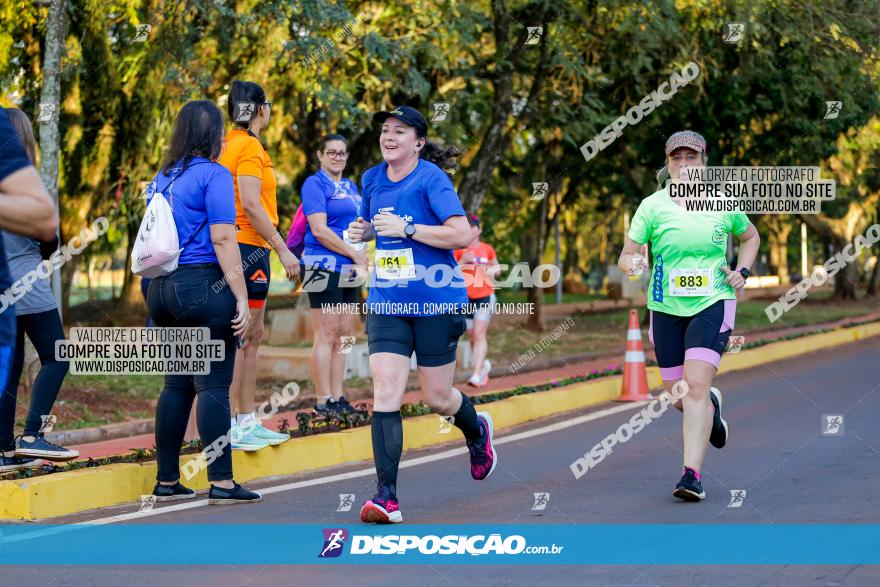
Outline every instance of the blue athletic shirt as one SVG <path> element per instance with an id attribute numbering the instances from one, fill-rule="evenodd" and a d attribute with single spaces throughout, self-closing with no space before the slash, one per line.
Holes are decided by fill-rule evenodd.
<path id="1" fill-rule="evenodd" d="M 209 263 L 219 263 L 210 236 L 209 224 L 235 224 L 236 212 L 232 174 L 223 165 L 201 157 L 193 157 L 185 170 L 181 172 L 180 162 L 170 170 L 168 177 L 161 169 L 147 189 L 146 194 L 148 202 L 156 192 L 162 192 L 172 206 L 180 245 L 183 246 L 193 233 L 199 230 L 191 242 L 185 246 L 179 258 L 179 265 Z M 178 175 L 169 193 L 168 185 Z M 207 223 L 199 228 L 206 219 Z"/>
<path id="2" fill-rule="evenodd" d="M 346 177 L 337 183 L 322 169 L 305 180 L 302 189 L 302 198 L 303 212 L 306 216 L 316 213 L 326 213 L 327 226 L 338 236 L 342 238 L 350 223 L 356 219 L 360 209 L 362 199 L 355 183 Z M 304 252 L 303 259 L 308 267 L 316 267 L 339 272 L 342 266 L 352 264 L 352 260 L 348 257 L 332 251 L 321 244 L 312 232 L 308 224 L 304 240 Z"/>
<path id="3" fill-rule="evenodd" d="M 22 169 L 32 165 L 5 110 L 0 107 L 0 181 Z M 0 382 L 0 392 L 5 386 L 10 360 L 10 348 L 15 345 L 16 335 L 15 308 L 2 304 L 3 308 L 0 312 Z M 6 255 L 2 239 L 0 239 L 0 294 L 4 293 L 13 283 L 7 263 Z M 0 198 L 5 195 L 0 191 Z"/>
<path id="4" fill-rule="evenodd" d="M 438 248 L 407 238 L 376 236 L 376 266 L 371 274 L 367 304 L 370 311 L 380 314 L 406 316 L 425 316 L 451 312 L 464 306 L 468 300 L 463 276 L 451 250 Z M 435 164 L 420 159 L 415 169 L 398 183 L 387 178 L 388 165 L 384 162 L 367 170 L 363 175 L 361 216 L 371 221 L 380 211 L 389 211 L 414 224 L 442 225 L 449 217 L 466 214 L 448 175 Z M 424 268 L 415 278 L 385 279 L 377 275 L 380 255 L 389 255 L 388 251 L 402 251 L 397 257 L 409 264 L 406 252 L 411 249 L 412 263 Z"/>

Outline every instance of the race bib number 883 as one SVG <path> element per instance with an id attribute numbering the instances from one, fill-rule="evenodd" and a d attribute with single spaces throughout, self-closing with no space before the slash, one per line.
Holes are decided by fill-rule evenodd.
<path id="1" fill-rule="evenodd" d="M 713 273 L 711 269 L 675 269 L 670 272 L 670 282 L 669 291 L 671 296 L 707 296 L 712 294 L 712 287 Z"/>

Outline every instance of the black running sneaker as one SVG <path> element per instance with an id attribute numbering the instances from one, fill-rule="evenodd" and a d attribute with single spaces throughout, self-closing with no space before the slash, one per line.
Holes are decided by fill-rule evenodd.
<path id="1" fill-rule="evenodd" d="M 695 471 L 688 467 L 684 467 L 683 476 L 675 488 L 673 495 L 678 498 L 687 501 L 699 501 L 705 499 L 705 493 L 701 483 Z"/>
<path id="2" fill-rule="evenodd" d="M 0 454 L 0 473 L 5 473 L 30 468 L 35 468 L 39 465 L 39 461 L 37 459 L 23 458 L 15 455 L 7 457 Z"/>
<path id="3" fill-rule="evenodd" d="M 336 403 L 336 410 L 341 413 L 343 412 L 351 414 L 356 414 L 365 415 L 367 412 L 364 410 L 356 408 L 349 403 L 345 397 L 341 397 Z"/>
<path id="4" fill-rule="evenodd" d="M 332 398 L 328 398 L 324 404 L 316 406 L 315 411 L 320 414 L 327 415 L 338 414 L 340 410 L 338 405 L 336 401 Z"/>
<path id="5" fill-rule="evenodd" d="M 710 398 L 714 407 L 713 425 L 710 435 L 710 443 L 715 447 L 719 449 L 724 447 L 728 439 L 729 431 L 727 423 L 721 415 L 721 407 L 723 399 L 721 392 L 716 388 L 710 387 Z"/>
<path id="6" fill-rule="evenodd" d="M 23 437 L 18 437 L 15 452 L 16 456 L 28 458 L 37 458 L 52 461 L 68 461 L 77 458 L 79 454 L 78 450 L 69 449 L 54 444 L 46 440 L 42 433 L 35 436 L 34 441 L 29 442 L 25 441 Z"/>
<path id="7" fill-rule="evenodd" d="M 234 483 L 234 487 L 229 489 L 218 487 L 212 484 L 209 493 L 208 505 L 240 504 L 249 503 L 255 503 L 262 500 L 262 496 L 258 493 L 247 490 L 237 483 Z"/>
<path id="8" fill-rule="evenodd" d="M 164 485 L 157 482 L 152 493 L 156 498 L 156 502 L 163 502 L 190 499 L 197 497 L 196 492 L 184 486 L 179 481 L 174 485 Z"/>

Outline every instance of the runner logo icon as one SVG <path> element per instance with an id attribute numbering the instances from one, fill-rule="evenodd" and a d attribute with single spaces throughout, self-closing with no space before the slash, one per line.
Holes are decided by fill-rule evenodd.
<path id="1" fill-rule="evenodd" d="M 313 269 L 312 271 L 308 272 L 308 275 L 302 285 L 302 290 L 308 292 L 312 292 L 316 293 L 325 291 L 327 286 L 326 279 L 327 281 L 328 276 L 327 272 Z"/>
<path id="2" fill-rule="evenodd" d="M 344 544 L 348 537 L 348 531 L 345 529 L 323 529 L 324 539 L 323 548 L 318 557 L 321 558 L 333 558 L 338 557 L 342 554 Z"/>
<path id="3" fill-rule="evenodd" d="M 731 498 L 729 503 L 728 508 L 737 508 L 741 507 L 746 496 L 747 492 L 746 490 L 730 490 Z"/>
<path id="4" fill-rule="evenodd" d="M 844 427 L 844 420 L 843 415 L 837 414 L 823 414 L 822 418 L 823 420 L 822 435 L 843 435 Z"/>
<path id="5" fill-rule="evenodd" d="M 337 509 L 338 512 L 347 512 L 351 510 L 355 498 L 355 494 L 339 494 L 340 503 Z"/>
<path id="6" fill-rule="evenodd" d="M 534 493 L 534 503 L 532 507 L 532 511 L 540 511 L 545 510 L 548 503 L 550 495 L 546 493 Z"/>

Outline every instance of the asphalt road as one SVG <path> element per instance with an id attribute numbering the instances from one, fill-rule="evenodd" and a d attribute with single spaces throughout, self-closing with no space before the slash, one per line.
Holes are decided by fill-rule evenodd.
<path id="1" fill-rule="evenodd" d="M 405 524 L 493 523 L 498 524 L 821 524 L 880 523 L 880 380 L 877 376 L 880 337 L 717 378 L 716 384 L 724 393 L 724 414 L 732 429 L 728 445 L 722 450 L 711 449 L 702 472 L 707 499 L 697 504 L 679 502 L 670 494 L 681 473 L 681 414 L 671 410 L 614 451 L 586 475 L 575 480 L 568 465 L 633 415 L 635 408 L 560 429 L 544 431 L 527 438 L 502 440 L 516 433 L 544 428 L 553 422 L 568 423 L 587 412 L 546 420 L 498 435 L 499 465 L 490 480 L 477 483 L 470 478 L 467 457 L 462 453 L 442 457 L 456 444 L 408 454 L 407 459 L 427 457 L 400 471 L 398 492 Z M 255 560 L 253 565 L 100 567 L 90 566 L 0 567 L 0 585 L 127 585 L 235 586 L 244 585 L 382 585 L 460 586 L 464 581 L 476 585 L 880 585 L 880 566 L 685 566 L 663 565 L 617 566 L 343 565 L 336 566 L 270 566 Z M 357 463 L 313 474 L 281 478 L 248 485 L 253 488 L 274 488 L 261 504 L 238 507 L 206 507 L 204 499 L 187 503 L 190 509 L 156 510 L 116 523 L 221 524 L 358 524 L 358 506 L 375 491 L 371 463 Z M 73 522 L 134 513 L 138 505 L 127 505 L 52 521 Z M 822 435 L 823 414 L 843 414 L 843 435 Z M 284 485 L 353 472 L 348 478 L 285 490 Z M 657 549 L 688 549 L 689 536 L 684 532 L 674 544 L 656 544 Z M 340 494 L 355 494 L 352 511 L 339 512 Z M 534 493 L 550 493 L 545 510 L 534 512 Z M 746 490 L 741 507 L 730 508 L 732 490 Z M 255 541 L 258 536 L 226 536 L 229 541 Z"/>

